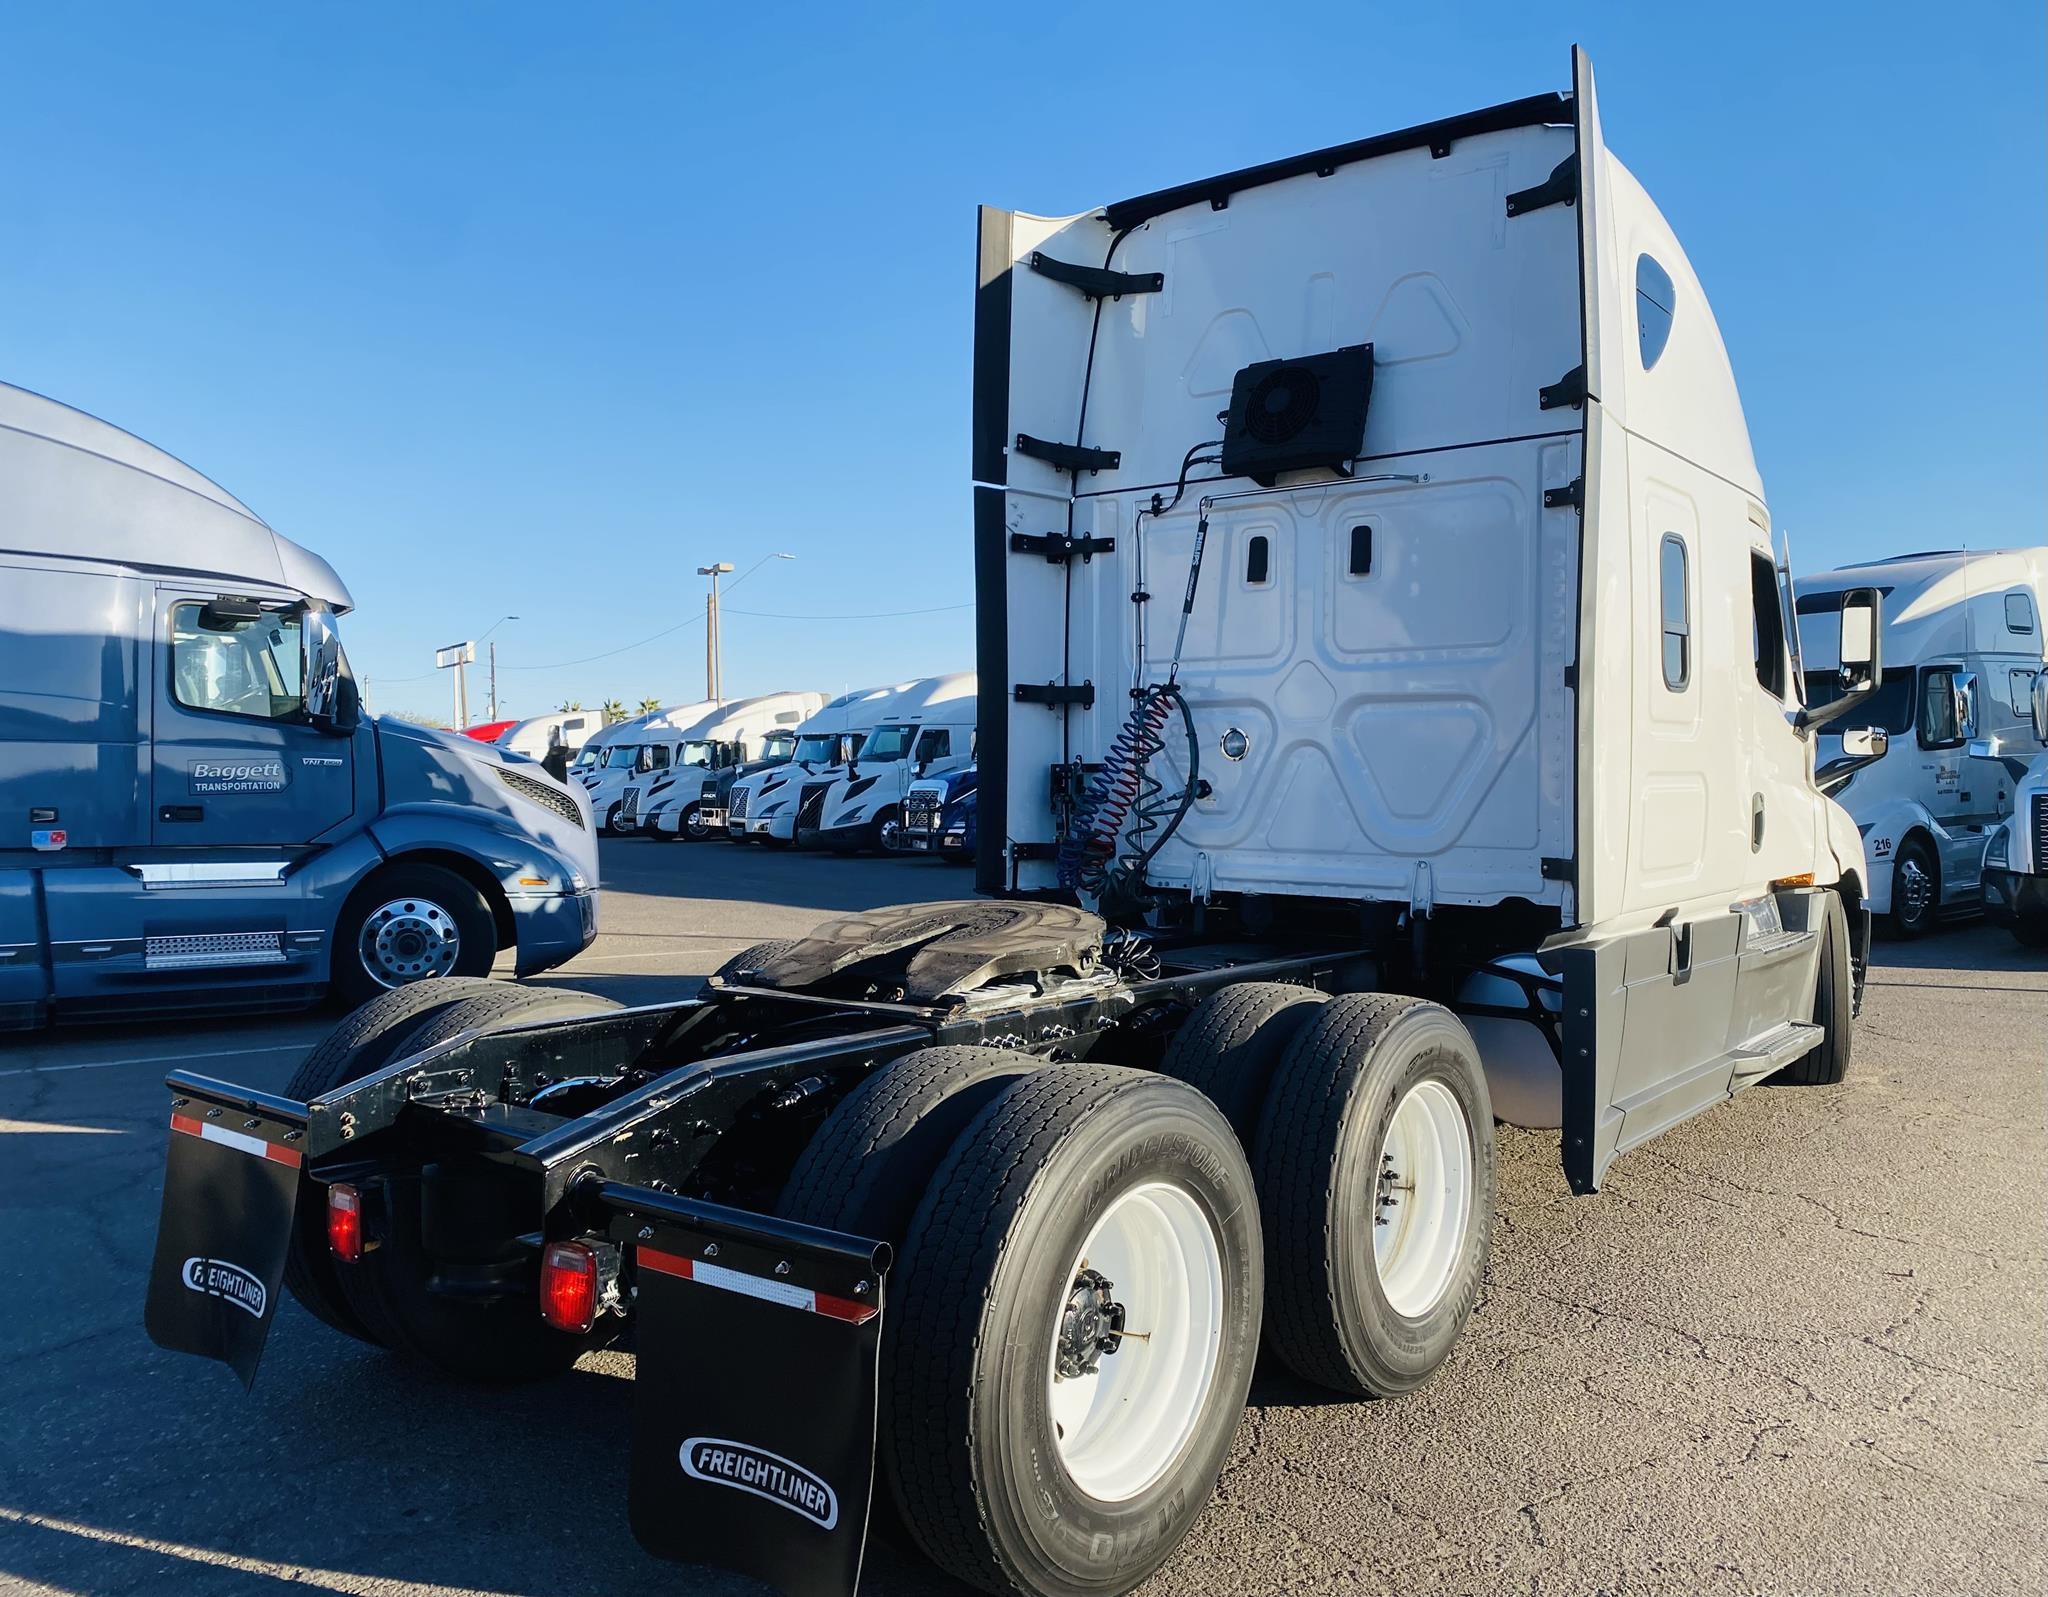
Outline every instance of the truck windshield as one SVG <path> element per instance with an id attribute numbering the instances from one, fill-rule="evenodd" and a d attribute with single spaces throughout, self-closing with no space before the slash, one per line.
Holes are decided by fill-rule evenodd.
<path id="1" fill-rule="evenodd" d="M 644 751 L 644 745 L 613 744 L 606 747 L 600 756 L 602 766 L 609 769 L 634 769 Z"/>
<path id="2" fill-rule="evenodd" d="M 601 756 L 601 751 L 587 746 L 577 751 L 571 764 L 571 770 L 586 769 L 597 765 Z"/>
<path id="3" fill-rule="evenodd" d="M 903 760 L 909 752 L 916 737 L 916 727 L 911 725 L 890 725 L 879 727 L 869 736 L 860 753 L 862 763 L 885 763 Z"/>
<path id="4" fill-rule="evenodd" d="M 829 765 L 837 761 L 842 739 L 841 734 L 806 734 L 796 740 L 792 757 L 797 761 L 813 765 Z"/>
<path id="5" fill-rule="evenodd" d="M 1826 730 L 1837 734 L 1846 729 L 1868 727 L 1899 733 L 1910 730 L 1914 724 L 1913 667 L 1887 668 L 1875 693 L 1864 705 Z M 1807 705 L 1814 706 L 1824 705 L 1841 696 L 1842 690 L 1838 674 L 1832 669 L 1808 671 L 1806 677 Z"/>

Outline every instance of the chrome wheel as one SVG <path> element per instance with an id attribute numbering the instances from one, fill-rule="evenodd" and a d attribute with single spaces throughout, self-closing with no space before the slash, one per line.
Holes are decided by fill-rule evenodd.
<path id="1" fill-rule="evenodd" d="M 460 952 L 461 936 L 453 914 L 445 907 L 425 898 L 411 897 L 389 900 L 371 911 L 365 921 L 358 941 L 358 955 L 366 972 L 383 987 L 394 988 L 421 980 L 448 976 L 454 972 Z"/>
<path id="2" fill-rule="evenodd" d="M 1456 1273 L 1471 1215 L 1473 1158 L 1471 1129 L 1457 1096 L 1441 1081 L 1421 1080 L 1396 1105 L 1381 1153 L 1373 1231 L 1374 1267 L 1389 1304 L 1396 1313 L 1412 1320 L 1428 1312 L 1440 1299 Z"/>
<path id="3" fill-rule="evenodd" d="M 1899 899 L 1899 914 L 1906 923 L 1916 926 L 1924 923 L 1932 908 L 1936 891 L 1934 879 L 1917 854 L 1909 854 L 1899 862 L 1897 869 L 1898 883 L 1896 891 Z"/>

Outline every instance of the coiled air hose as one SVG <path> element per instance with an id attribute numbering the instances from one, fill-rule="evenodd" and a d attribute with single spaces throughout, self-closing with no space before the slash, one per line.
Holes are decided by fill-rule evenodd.
<path id="1" fill-rule="evenodd" d="M 1133 689 L 1133 707 L 1086 790 L 1060 846 L 1057 868 L 1060 885 L 1100 901 L 1115 887 L 1121 896 L 1138 897 L 1150 862 L 1179 829 L 1200 788 L 1198 742 L 1191 709 L 1178 684 L 1178 671 L 1206 545 L 1208 521 L 1206 500 L 1198 521 L 1176 641 L 1166 681 Z M 1165 730 L 1177 711 L 1186 742 L 1187 774 L 1186 784 L 1172 793 L 1151 771 L 1151 763 L 1166 751 Z M 1132 601 L 1139 606 L 1141 653 L 1145 594 L 1142 582 Z M 1168 508 L 1155 497 L 1150 513 L 1156 516 Z M 1181 493 L 1189 462 L 1183 461 Z"/>

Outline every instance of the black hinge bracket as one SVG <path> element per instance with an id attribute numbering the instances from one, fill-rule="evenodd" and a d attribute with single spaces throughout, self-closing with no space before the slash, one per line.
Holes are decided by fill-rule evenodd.
<path id="1" fill-rule="evenodd" d="M 1506 214 L 1511 217 L 1522 215 L 1559 203 L 1574 204 L 1579 194 L 1578 158 L 1575 152 L 1559 163 L 1544 182 L 1533 187 L 1510 193 L 1506 198 Z"/>
<path id="2" fill-rule="evenodd" d="M 1586 397 L 1586 369 L 1582 363 L 1552 384 L 1539 387 L 1539 409 L 1544 410 L 1563 407 L 1582 408 Z"/>
<path id="3" fill-rule="evenodd" d="M 1573 861 L 1567 858 L 1551 857 L 1543 857 L 1540 861 L 1540 869 L 1543 879 L 1561 881 L 1575 884 L 1576 874 Z"/>
<path id="4" fill-rule="evenodd" d="M 1163 289 L 1164 273 L 1130 273 L 1065 262 L 1034 251 L 1029 260 L 1030 267 L 1034 272 L 1071 287 L 1090 298 L 1118 298 L 1123 296 L 1157 292 Z"/>
<path id="5" fill-rule="evenodd" d="M 1058 843 L 1038 842 L 1011 842 L 1010 847 L 1012 858 L 1021 861 L 1034 861 L 1058 858 L 1059 848 Z"/>
<path id="6" fill-rule="evenodd" d="M 1092 707 L 1095 701 L 1095 690 L 1091 682 L 1078 685 L 1062 685 L 1049 682 L 1044 684 L 1018 683 L 1013 689 L 1015 702 L 1040 704 L 1055 708 L 1075 705 L 1085 708 Z"/>
<path id="7" fill-rule="evenodd" d="M 1567 507 L 1583 511 L 1583 478 L 1575 478 L 1568 486 L 1544 489 L 1543 504 L 1545 508 L 1551 509 Z"/>
<path id="8" fill-rule="evenodd" d="M 1044 461 L 1059 470 L 1071 472 L 1113 470 L 1120 466 L 1121 452 L 1042 440 L 1027 434 L 1017 434 L 1014 447 L 1023 455 Z"/>
<path id="9" fill-rule="evenodd" d="M 1578 684 L 1578 673 L 1576 664 L 1564 666 L 1563 673 L 1563 685 L 1569 691 L 1576 691 Z"/>
<path id="10" fill-rule="evenodd" d="M 1040 535 L 1013 533 L 1010 539 L 1011 553 L 1040 555 L 1049 563 L 1057 565 L 1065 563 L 1077 554 L 1087 563 L 1095 554 L 1114 552 L 1116 545 L 1115 538 L 1109 538 L 1051 533 Z"/>

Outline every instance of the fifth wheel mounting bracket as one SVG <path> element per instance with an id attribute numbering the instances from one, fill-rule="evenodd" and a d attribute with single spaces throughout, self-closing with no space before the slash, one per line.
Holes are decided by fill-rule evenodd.
<path id="1" fill-rule="evenodd" d="M 1086 297 L 1098 299 L 1157 292 L 1163 289 L 1164 273 L 1131 273 L 1064 262 L 1039 252 L 1032 252 L 1028 263 L 1034 272 L 1076 289 Z"/>

